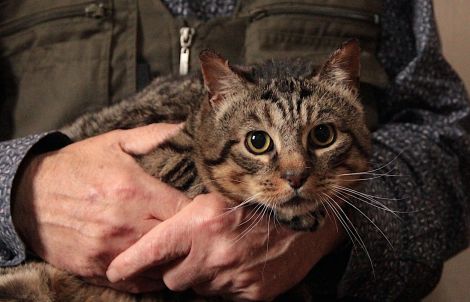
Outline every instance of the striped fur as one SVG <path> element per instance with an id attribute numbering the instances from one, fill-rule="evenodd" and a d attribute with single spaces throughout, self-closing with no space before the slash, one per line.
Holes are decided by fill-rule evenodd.
<path id="1" fill-rule="evenodd" d="M 63 130 L 76 141 L 115 129 L 128 129 L 155 122 L 186 122 L 184 129 L 151 152 L 136 159 L 147 172 L 193 197 L 205 191 L 217 191 L 224 195 L 236 205 L 255 196 L 253 202 L 271 209 L 278 219 L 294 229 L 314 230 L 320 227 L 325 215 L 321 194 L 330 192 L 332 185 L 352 186 L 354 177 L 339 177 L 340 174 L 365 171 L 370 150 L 369 132 L 365 124 L 363 108 L 357 97 L 357 83 L 359 54 L 357 44 L 350 42 L 334 53 L 328 62 L 316 72 L 308 62 L 295 61 L 283 62 L 269 62 L 249 69 L 232 67 L 221 57 L 212 52 L 201 53 L 203 81 L 198 75 L 180 79 L 165 78 L 157 80 L 135 97 L 98 112 L 87 114 Z M 33 295 L 38 297 L 59 290 L 51 286 L 57 278 L 68 284 L 65 291 L 74 291 L 78 301 L 84 301 L 93 296 L 113 295 L 113 301 L 139 301 L 140 298 L 86 285 L 67 274 L 54 269 L 45 264 L 33 264 L 12 270 L 0 279 L 0 292 L 12 285 L 4 279 L 25 272 L 14 287 L 21 288 L 30 283 L 45 289 Z M 269 134 L 273 142 L 273 149 L 266 154 L 256 155 L 248 151 L 245 142 L 247 135 L 252 131 L 263 131 Z M 312 145 L 308 135 L 318 124 L 331 124 L 336 130 L 336 140 L 330 146 L 322 148 Z M 160 295 L 147 296 L 141 301 L 192 301 L 192 298 Z M 290 173 L 305 175 L 305 181 L 300 188 L 293 189 L 285 176 Z M 11 290 L 11 296 L 19 291 Z"/>

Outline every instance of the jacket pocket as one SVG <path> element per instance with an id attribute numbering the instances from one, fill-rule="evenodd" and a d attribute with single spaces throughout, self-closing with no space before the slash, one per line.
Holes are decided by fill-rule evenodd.
<path id="1" fill-rule="evenodd" d="M 359 38 L 361 45 L 362 81 L 379 86 L 385 86 L 387 82 L 386 75 L 375 56 L 380 26 L 380 15 L 376 12 L 348 7 L 340 7 L 314 3 L 322 1 L 315 1 L 293 4 L 282 1 L 272 4 L 252 7 L 248 13 L 250 21 L 246 31 L 245 60 L 249 63 L 275 58 L 280 58 L 288 56 L 295 57 L 306 57 L 316 65 L 320 65 L 327 59 L 328 55 L 348 39 Z"/>
<path id="2" fill-rule="evenodd" d="M 18 3 L 6 4 L 3 10 L 0 23 L 0 57 L 6 67 L 3 72 L 15 83 L 14 92 L 0 103 L 1 117 L 9 121 L 8 126 L 0 130 L 0 137 L 5 138 L 16 137 L 47 130 L 57 129 L 92 107 L 105 105 L 108 101 L 109 67 L 112 26 L 111 21 L 112 8 L 109 1 L 72 0 L 62 1 L 35 1 L 31 0 Z"/>

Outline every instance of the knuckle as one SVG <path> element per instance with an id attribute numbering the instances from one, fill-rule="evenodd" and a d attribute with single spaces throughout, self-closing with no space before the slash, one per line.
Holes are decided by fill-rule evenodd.
<path id="1" fill-rule="evenodd" d="M 110 240 L 115 241 L 114 239 L 119 238 L 126 237 L 126 235 L 132 234 L 133 230 L 131 226 L 120 224 L 116 221 L 111 221 L 107 223 L 96 228 L 92 231 L 90 231 L 90 236 L 99 242 L 96 243 L 98 249 L 99 248 L 104 250 L 103 242 L 107 242 L 108 245 Z M 112 216 L 115 217 L 117 216 Z"/>
<path id="2" fill-rule="evenodd" d="M 106 247 L 97 240 L 97 241 L 94 245 L 89 248 L 85 256 L 85 258 L 89 264 L 88 266 L 98 266 L 98 262 L 99 264 L 103 258 L 107 256 Z"/>
<path id="3" fill-rule="evenodd" d="M 214 269 L 222 269 L 224 268 L 236 266 L 239 262 L 238 255 L 234 249 L 228 247 L 224 247 L 216 250 L 212 257 L 211 256 L 209 265 Z"/>
<path id="4" fill-rule="evenodd" d="M 222 220 L 215 218 L 207 218 L 203 220 L 202 221 L 199 227 L 200 227 L 201 231 L 203 231 L 210 234 L 218 234 L 223 233 L 226 228 L 226 223 Z"/>
<path id="5" fill-rule="evenodd" d="M 199 217 L 201 217 L 200 222 L 200 227 L 206 232 L 215 234 L 225 232 L 231 224 L 231 220 L 226 217 L 231 215 L 224 215 L 224 211 L 217 207 L 207 206 L 202 209 L 202 212 Z"/>
<path id="6" fill-rule="evenodd" d="M 269 300 L 270 297 L 267 295 L 267 291 L 261 286 L 257 284 L 253 284 L 249 289 L 246 296 L 249 300 L 260 301 L 265 301 Z"/>
<path id="7" fill-rule="evenodd" d="M 118 175 L 112 182 L 109 186 L 108 196 L 114 200 L 123 201 L 133 200 L 133 199 L 137 198 L 139 191 L 132 178 L 126 175 Z"/>
<path id="8" fill-rule="evenodd" d="M 261 276 L 258 275 L 251 272 L 243 272 L 245 273 L 240 273 L 234 281 L 236 287 L 238 288 L 248 290 L 246 291 L 251 292 L 251 290 L 254 286 L 256 288 Z"/>
<path id="9" fill-rule="evenodd" d="M 106 195 L 106 191 L 103 187 L 96 184 L 89 186 L 85 188 L 84 192 L 85 196 L 85 200 L 92 203 L 95 203 L 104 199 Z"/>
<path id="10" fill-rule="evenodd" d="M 114 192 L 117 198 L 124 201 L 132 200 L 136 198 L 138 194 L 138 192 L 137 188 L 129 184 L 122 184 L 115 187 L 115 191 Z"/>

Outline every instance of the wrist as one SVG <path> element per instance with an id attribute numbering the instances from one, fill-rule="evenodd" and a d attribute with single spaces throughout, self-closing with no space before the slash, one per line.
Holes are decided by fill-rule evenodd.
<path id="1" fill-rule="evenodd" d="M 34 182 L 40 168 L 42 160 L 47 156 L 47 152 L 59 149 L 67 145 L 71 142 L 66 136 L 57 132 L 46 135 L 33 145 L 23 158 L 20 163 L 16 172 L 11 189 L 10 204 L 10 211 L 12 222 L 17 234 L 27 246 L 33 239 L 31 230 L 37 223 L 34 218 L 34 213 L 35 209 L 34 202 Z"/>

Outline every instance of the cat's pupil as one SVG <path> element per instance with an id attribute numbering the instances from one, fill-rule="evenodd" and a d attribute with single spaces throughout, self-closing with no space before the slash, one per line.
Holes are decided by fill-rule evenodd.
<path id="1" fill-rule="evenodd" d="M 325 125 L 320 125 L 315 128 L 314 133 L 316 140 L 321 143 L 326 143 L 331 139 L 331 135 L 332 135 L 329 127 Z"/>
<path id="2" fill-rule="evenodd" d="M 266 134 L 265 133 L 260 131 L 255 131 L 251 136 L 251 142 L 253 146 L 257 149 L 263 149 L 265 146 L 267 142 Z"/>

